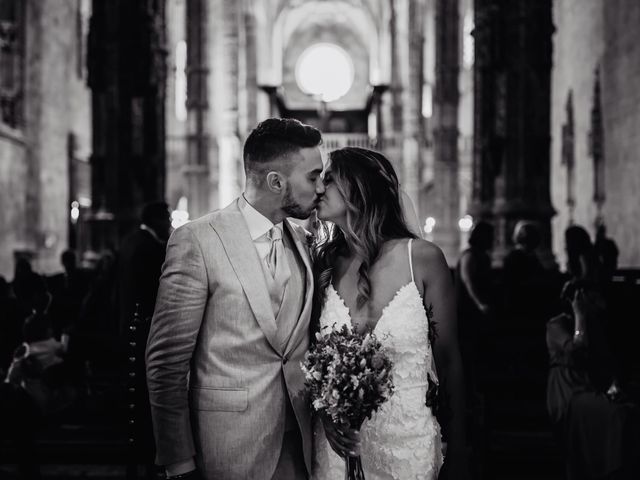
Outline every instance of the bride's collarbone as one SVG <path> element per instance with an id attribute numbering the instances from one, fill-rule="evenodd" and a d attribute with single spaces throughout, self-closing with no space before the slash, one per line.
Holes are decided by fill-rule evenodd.
<path id="1" fill-rule="evenodd" d="M 340 300 L 345 307 L 351 324 L 359 333 L 372 332 L 376 329 L 386 314 L 387 311 L 396 300 L 400 293 L 408 284 L 405 284 L 397 289 L 393 294 L 387 294 L 383 297 L 372 297 L 358 309 L 356 301 L 357 293 L 350 296 L 345 300 L 337 289 L 334 289 Z M 384 298 L 379 301 L 378 298 Z"/>
<path id="2" fill-rule="evenodd" d="M 358 258 L 341 257 L 337 260 L 333 274 L 332 286 L 349 311 L 352 322 L 367 326 L 370 331 L 374 328 L 384 313 L 384 311 L 395 298 L 399 291 L 405 286 L 411 282 L 411 274 L 407 257 L 406 241 L 399 239 L 386 242 L 377 260 L 370 268 L 368 273 L 371 286 L 371 294 L 366 303 L 358 308 L 357 303 L 358 293 L 358 271 L 362 262 Z"/>
<path id="3" fill-rule="evenodd" d="M 396 298 L 399 292 L 411 282 L 410 273 L 401 269 L 395 265 L 385 272 L 370 272 L 371 294 L 369 298 L 362 306 L 358 307 L 357 300 L 359 293 L 357 283 L 357 271 L 353 274 L 346 272 L 339 278 L 334 278 L 332 286 L 348 310 L 352 324 L 358 325 L 358 331 L 372 331 L 382 317 L 386 309 Z"/>
<path id="4" fill-rule="evenodd" d="M 368 273 L 373 291 L 376 284 L 389 285 L 390 280 L 399 279 L 410 278 L 405 239 L 394 239 L 386 242 L 382 247 L 381 252 L 377 259 L 370 267 Z M 359 269 L 362 263 L 361 259 L 355 257 L 341 256 L 335 261 L 333 274 L 334 284 L 343 283 L 356 284 L 357 282 Z"/>

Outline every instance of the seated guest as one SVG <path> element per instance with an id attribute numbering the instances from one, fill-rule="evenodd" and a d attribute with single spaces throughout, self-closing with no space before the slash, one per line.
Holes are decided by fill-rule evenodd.
<path id="1" fill-rule="evenodd" d="M 5 373 L 11 361 L 14 351 L 22 341 L 22 326 L 24 318 L 21 314 L 19 308 L 16 298 L 11 293 L 11 287 L 4 277 L 0 276 L 0 372 Z"/>
<path id="2" fill-rule="evenodd" d="M 0 383 L 0 421 L 4 438 L 12 443 L 17 449 L 16 461 L 22 478 L 37 479 L 40 475 L 35 446 L 37 434 L 45 421 L 51 420 L 52 416 L 70 405 L 74 397 L 71 385 L 65 381 L 64 366 L 64 346 L 54 338 L 48 312 L 51 300 L 43 278 L 29 270 L 18 276 L 18 281 L 13 280 L 17 295 L 23 308 L 31 313 L 24 322 L 21 338 L 23 342 L 15 351 L 4 382 Z"/>
<path id="3" fill-rule="evenodd" d="M 23 329 L 23 337 L 24 343 L 15 351 L 14 356 L 6 377 L 6 382 L 22 388 L 28 395 L 36 406 L 39 412 L 45 418 L 55 413 L 59 413 L 71 404 L 75 398 L 76 390 L 64 362 L 65 346 L 53 336 L 53 330 L 49 316 L 49 309 L 51 302 L 51 296 L 48 292 L 44 280 L 40 276 L 33 274 L 29 288 L 30 296 L 25 299 L 32 308 L 32 313 L 25 321 Z"/>
<path id="4" fill-rule="evenodd" d="M 575 244 L 569 242 L 570 272 L 574 277 L 563 289 L 563 297 L 571 306 L 571 310 L 548 321 L 546 342 L 550 361 L 547 388 L 547 408 L 564 448 L 568 480 L 593 480 L 639 478 L 633 476 L 630 440 L 637 434 L 637 406 L 620 401 L 620 397 L 607 392 L 615 377 L 611 355 L 603 325 L 606 318 L 606 308 L 596 283 L 588 281 L 597 275 L 590 268 L 590 251 L 583 235 L 575 231 L 569 234 L 584 239 L 578 242 L 582 249 L 578 255 L 573 249 Z"/>
<path id="5" fill-rule="evenodd" d="M 83 300 L 80 311 L 78 325 L 69 346 L 70 352 L 88 363 L 92 374 L 113 373 L 117 367 L 112 360 L 118 356 L 118 323 L 116 299 L 115 253 L 105 249 L 101 254 L 95 270 L 95 274 L 89 286 L 87 294 Z"/>
<path id="6" fill-rule="evenodd" d="M 88 272 L 77 267 L 76 254 L 73 250 L 66 250 L 61 253 L 60 261 L 63 267 L 64 271 L 47 278 L 47 286 L 52 296 L 52 302 L 50 310 L 50 316 L 54 330 L 55 337 L 61 339 L 63 335 L 67 336 L 72 334 L 77 325 L 81 303 L 87 292 L 87 288 L 90 283 Z"/>

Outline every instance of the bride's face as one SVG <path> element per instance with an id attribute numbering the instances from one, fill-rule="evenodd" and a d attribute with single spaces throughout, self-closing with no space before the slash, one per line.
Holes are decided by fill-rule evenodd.
<path id="1" fill-rule="evenodd" d="M 321 220 L 331 221 L 338 224 L 342 219 L 346 218 L 346 212 L 347 210 L 345 200 L 333 180 L 332 174 L 330 169 L 327 169 L 324 174 L 324 178 L 323 178 L 325 189 L 324 195 L 322 197 L 316 208 L 317 212 L 317 217 Z"/>

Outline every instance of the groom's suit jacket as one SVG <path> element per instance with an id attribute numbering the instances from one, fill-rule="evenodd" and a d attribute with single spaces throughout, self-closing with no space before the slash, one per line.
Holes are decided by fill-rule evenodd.
<path id="1" fill-rule="evenodd" d="M 157 450 L 157 464 L 164 465 L 180 462 L 195 455 L 198 466 L 206 479 L 271 479 L 279 458 L 285 427 L 287 396 L 291 402 L 302 438 L 305 464 L 310 473 L 311 441 L 310 411 L 304 393 L 304 379 L 300 366 L 308 347 L 313 279 L 304 228 L 285 220 L 284 223 L 304 264 L 306 281 L 303 308 L 286 346 L 282 347 L 260 260 L 241 212 L 236 201 L 229 206 L 178 228 L 169 240 L 147 347 L 147 377 Z"/>

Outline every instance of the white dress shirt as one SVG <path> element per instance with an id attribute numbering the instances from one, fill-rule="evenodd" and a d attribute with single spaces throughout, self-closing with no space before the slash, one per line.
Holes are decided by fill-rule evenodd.
<path id="1" fill-rule="evenodd" d="M 246 199 L 243 193 L 240 197 L 238 205 L 248 227 L 251 238 L 258 253 L 259 258 L 267 265 L 267 259 L 271 247 L 271 243 L 266 234 L 273 228 L 274 224 L 268 219 L 254 208 Z M 283 222 L 279 222 L 276 226 L 282 230 L 284 236 Z"/>

